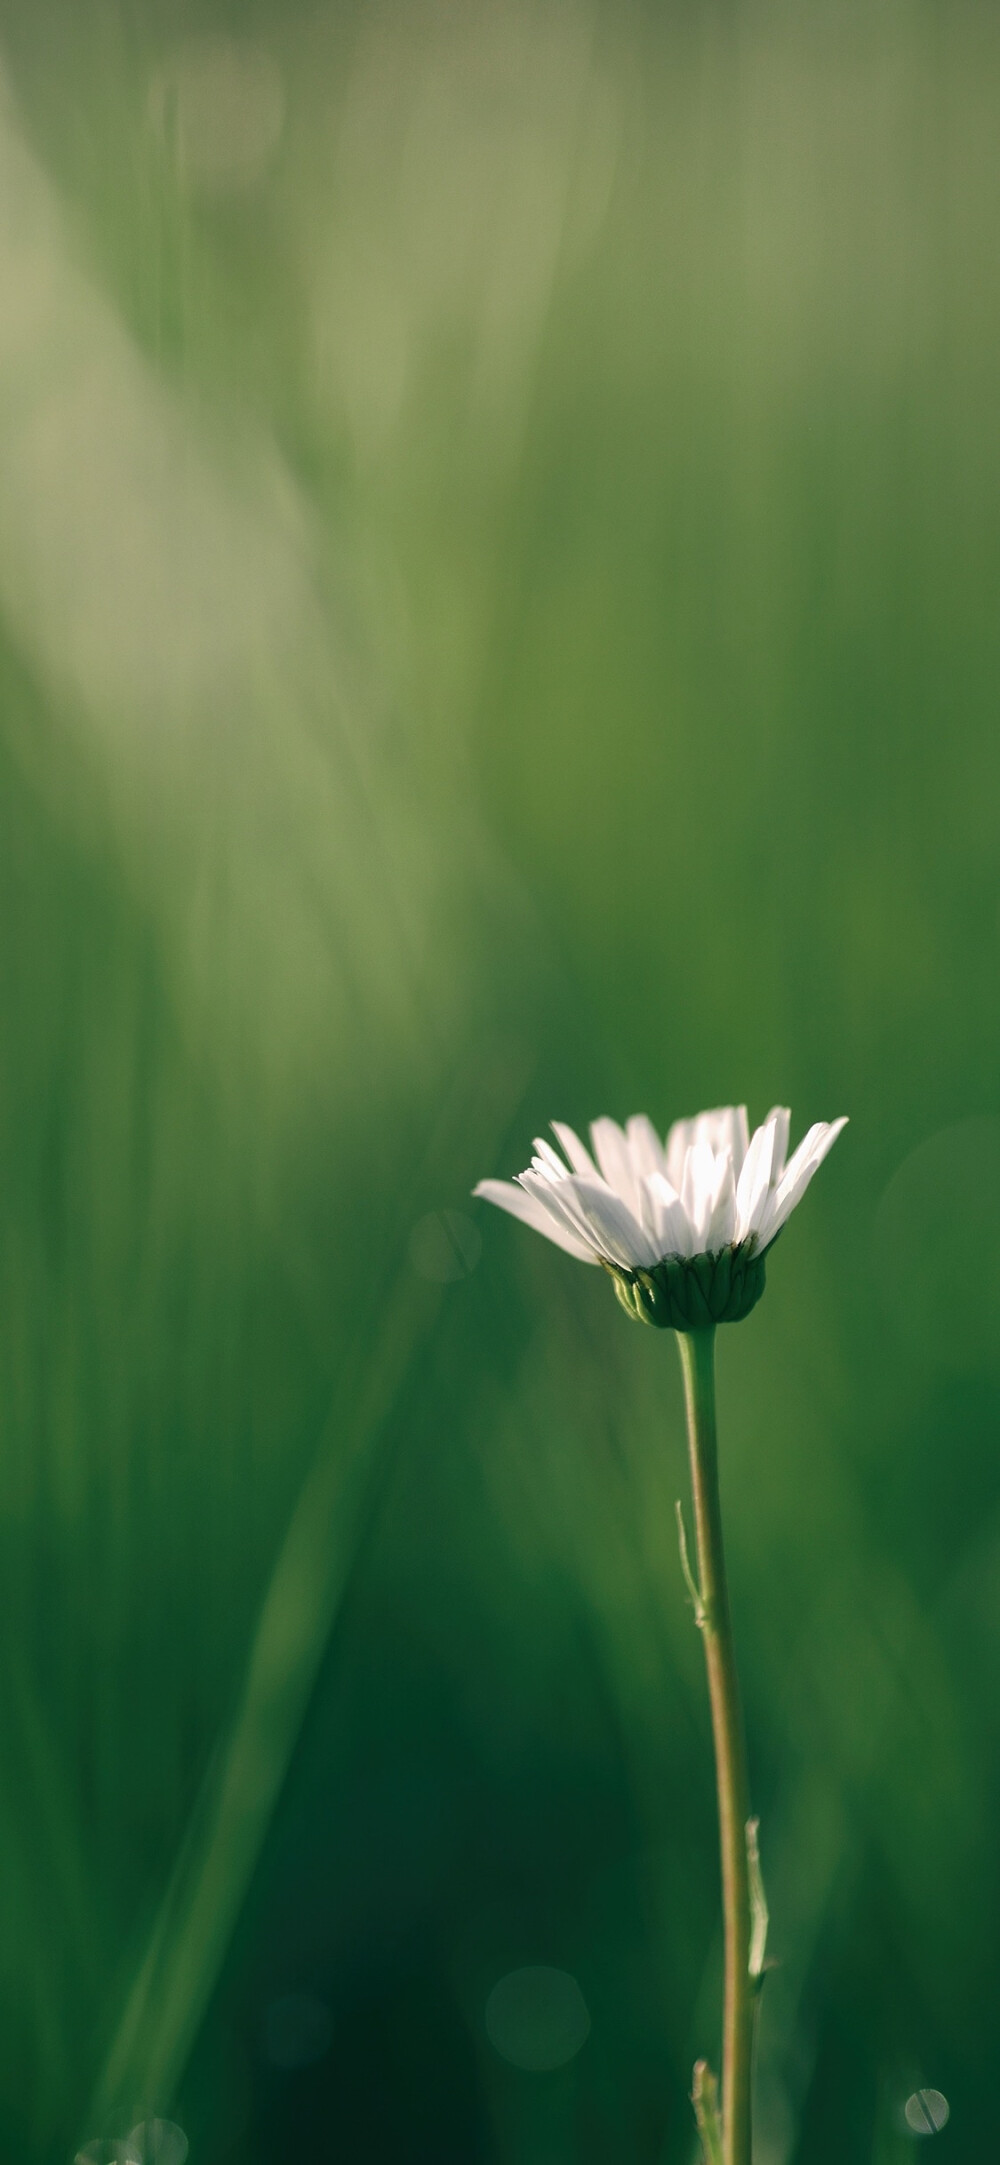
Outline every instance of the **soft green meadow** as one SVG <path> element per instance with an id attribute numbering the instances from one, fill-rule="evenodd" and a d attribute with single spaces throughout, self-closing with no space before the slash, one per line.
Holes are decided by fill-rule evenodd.
<path id="1" fill-rule="evenodd" d="M 584 0 L 312 0 L 8 0 L 0 41 L 0 2148 L 3 2165 L 58 2165 L 156 2115 L 184 2129 L 193 2165 L 692 2165 L 691 2061 L 716 2054 L 720 1948 L 714 1803 L 701 1652 L 678 1565 L 673 1502 L 685 1487 L 681 1383 L 667 1337 L 627 1327 L 607 1284 L 469 1198 L 479 1176 L 517 1172 L 547 1120 L 789 1101 L 794 1130 L 847 1111 L 852 1123 L 771 1261 L 765 1302 L 720 1342 L 723 1498 L 772 1939 L 759 2042 L 757 2165 L 900 2165 L 922 2141 L 961 2165 L 996 2147 L 1000 1765 L 1000 401 L 1000 20 L 977 0 L 681 0 L 662 8 Z M 939 2132 L 905 2106 L 921 2090 L 949 2101 Z"/>

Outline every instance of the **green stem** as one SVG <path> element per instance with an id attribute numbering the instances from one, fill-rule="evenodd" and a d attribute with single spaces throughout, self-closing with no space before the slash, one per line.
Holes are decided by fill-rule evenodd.
<path id="1" fill-rule="evenodd" d="M 714 1365 L 714 1328 L 677 1334 L 684 1381 L 694 1505 L 701 1609 L 715 1752 L 719 1818 L 725 1950 L 722 2093 L 723 2165 L 751 2165 L 751 2074 L 755 1991 L 749 1968 L 751 1926 L 746 1825 L 749 1817 L 747 1761 L 724 1558 L 718 1476 Z"/>

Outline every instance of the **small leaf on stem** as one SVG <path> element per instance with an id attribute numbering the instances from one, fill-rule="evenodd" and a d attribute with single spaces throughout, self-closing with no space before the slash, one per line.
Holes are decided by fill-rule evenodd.
<path id="1" fill-rule="evenodd" d="M 751 1927 L 748 1968 L 752 1982 L 759 1989 L 764 1975 L 769 1916 L 761 1869 L 759 1851 L 759 1818 L 752 1818 L 746 1822 L 746 1836 L 748 1867 L 748 1884 Z"/>
<path id="2" fill-rule="evenodd" d="M 704 2165 L 723 2165 L 722 2132 L 719 2110 L 717 2080 L 705 2060 L 699 2060 L 695 2065 L 693 2074 L 692 2102 L 703 2152 Z"/>

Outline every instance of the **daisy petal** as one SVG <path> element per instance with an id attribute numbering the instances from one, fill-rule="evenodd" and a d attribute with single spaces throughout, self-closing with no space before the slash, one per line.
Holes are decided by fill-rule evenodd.
<path id="1" fill-rule="evenodd" d="M 747 1239 L 758 1227 L 770 1184 L 778 1122 L 773 1115 L 753 1133 L 740 1175 L 736 1193 L 736 1236 L 739 1241 Z"/>
<path id="2" fill-rule="evenodd" d="M 553 1120 L 550 1124 L 566 1156 L 568 1162 L 573 1172 L 591 1178 L 597 1178 L 597 1168 L 588 1150 L 573 1129 L 565 1123 Z"/>
<path id="3" fill-rule="evenodd" d="M 551 1208 L 559 1208 L 566 1213 L 565 1223 L 582 1239 L 590 1240 L 597 1253 L 625 1268 L 648 1267 L 656 1260 L 653 1244 L 623 1200 L 601 1181 L 591 1181 L 575 1176 L 543 1197 Z M 535 1175 L 524 1174 L 522 1180 L 534 1192 Z"/>
<path id="4" fill-rule="evenodd" d="M 770 1244 L 802 1198 L 813 1176 L 847 1123 L 846 1115 L 832 1123 L 815 1123 L 794 1153 L 774 1194 L 771 1209 L 761 1228 L 762 1243 Z"/>
<path id="5" fill-rule="evenodd" d="M 696 1120 L 682 1119 L 672 1124 L 667 1136 L 665 1153 L 666 1157 L 666 1177 L 679 1195 L 683 1185 L 685 1163 L 689 1147 L 695 1138 Z"/>
<path id="6" fill-rule="evenodd" d="M 535 1198 L 554 1223 L 560 1226 L 572 1238 L 583 1245 L 592 1258 L 599 1255 L 599 1244 L 593 1237 L 585 1218 L 580 1214 L 571 1177 L 557 1183 L 546 1174 L 530 1170 L 517 1176 L 518 1185 L 530 1196 Z"/>
<path id="7" fill-rule="evenodd" d="M 591 1264 L 598 1260 L 592 1250 L 554 1218 L 536 1197 L 527 1193 L 520 1186 L 495 1179 L 486 1179 L 477 1184 L 472 1194 L 494 1204 L 541 1233 L 578 1259 Z"/>
<path id="8" fill-rule="evenodd" d="M 695 1251 L 693 1228 L 677 1192 L 665 1177 L 653 1173 L 646 1184 L 655 1212 L 655 1237 L 658 1260 L 673 1256 L 690 1257 Z"/>
<path id="9" fill-rule="evenodd" d="M 640 1207 L 637 1178 L 627 1138 L 620 1126 L 610 1118 L 602 1117 L 592 1123 L 590 1131 L 594 1151 L 601 1174 L 611 1190 L 623 1201 L 634 1216 L 639 1217 Z"/>
<path id="10" fill-rule="evenodd" d="M 789 1194 L 797 1197 L 800 1192 L 803 1175 L 813 1170 L 827 1153 L 846 1122 L 842 1119 L 834 1123 L 818 1122 L 813 1124 L 800 1142 L 784 1170 L 777 1188 L 777 1199 L 782 1202 Z"/>
<path id="11" fill-rule="evenodd" d="M 685 1162 L 681 1199 L 694 1233 L 697 1253 L 704 1249 L 704 1235 L 712 1213 L 718 1177 L 715 1153 L 708 1141 L 696 1140 L 689 1147 Z"/>
<path id="12" fill-rule="evenodd" d="M 694 1143 L 707 1144 L 716 1156 L 729 1149 L 733 1159 L 735 1172 L 738 1176 L 748 1149 L 748 1128 L 746 1106 L 716 1108 L 699 1114 L 691 1119 L 678 1121 L 671 1129 L 667 1140 L 668 1176 L 678 1185 L 684 1157 Z"/>
<path id="13" fill-rule="evenodd" d="M 566 1165 L 546 1139 L 535 1137 L 533 1146 L 536 1153 L 535 1165 L 542 1166 L 557 1179 L 564 1180 L 568 1177 Z"/>
<path id="14" fill-rule="evenodd" d="M 777 1186 L 784 1172 L 788 1146 L 790 1123 L 790 1112 L 788 1108 L 779 1106 L 772 1108 L 767 1117 L 767 1122 L 775 1121 L 775 1138 L 770 1183 L 772 1188 Z"/>
<path id="15" fill-rule="evenodd" d="M 663 1143 L 649 1118 L 642 1114 L 632 1116 L 627 1122 L 625 1132 L 632 1163 L 637 1174 L 643 1179 L 655 1173 L 666 1178 L 666 1155 Z"/>
<path id="16" fill-rule="evenodd" d="M 693 1124 L 695 1141 L 708 1143 L 717 1158 L 726 1150 L 731 1154 L 736 1173 L 741 1169 L 748 1147 L 748 1123 L 746 1106 L 736 1107 L 722 1107 L 699 1115 Z"/>
<path id="17" fill-rule="evenodd" d="M 733 1161 L 728 1149 L 721 1160 L 716 1160 L 717 1174 L 715 1191 L 711 1201 L 711 1208 L 704 1234 L 704 1249 L 707 1254 L 717 1255 L 733 1241 L 736 1222 L 736 1192 Z"/>

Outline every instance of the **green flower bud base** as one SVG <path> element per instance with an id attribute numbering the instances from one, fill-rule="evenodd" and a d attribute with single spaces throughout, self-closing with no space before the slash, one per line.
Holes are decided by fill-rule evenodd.
<path id="1" fill-rule="evenodd" d="M 631 1270 L 605 1262 L 620 1303 L 632 1319 L 681 1332 L 701 1331 L 720 1323 L 742 1321 L 754 1307 L 765 1289 L 765 1253 L 755 1254 L 747 1247 L 729 1247 L 714 1255 L 702 1255 L 689 1259 L 669 1257 L 650 1269 L 639 1268 Z"/>

